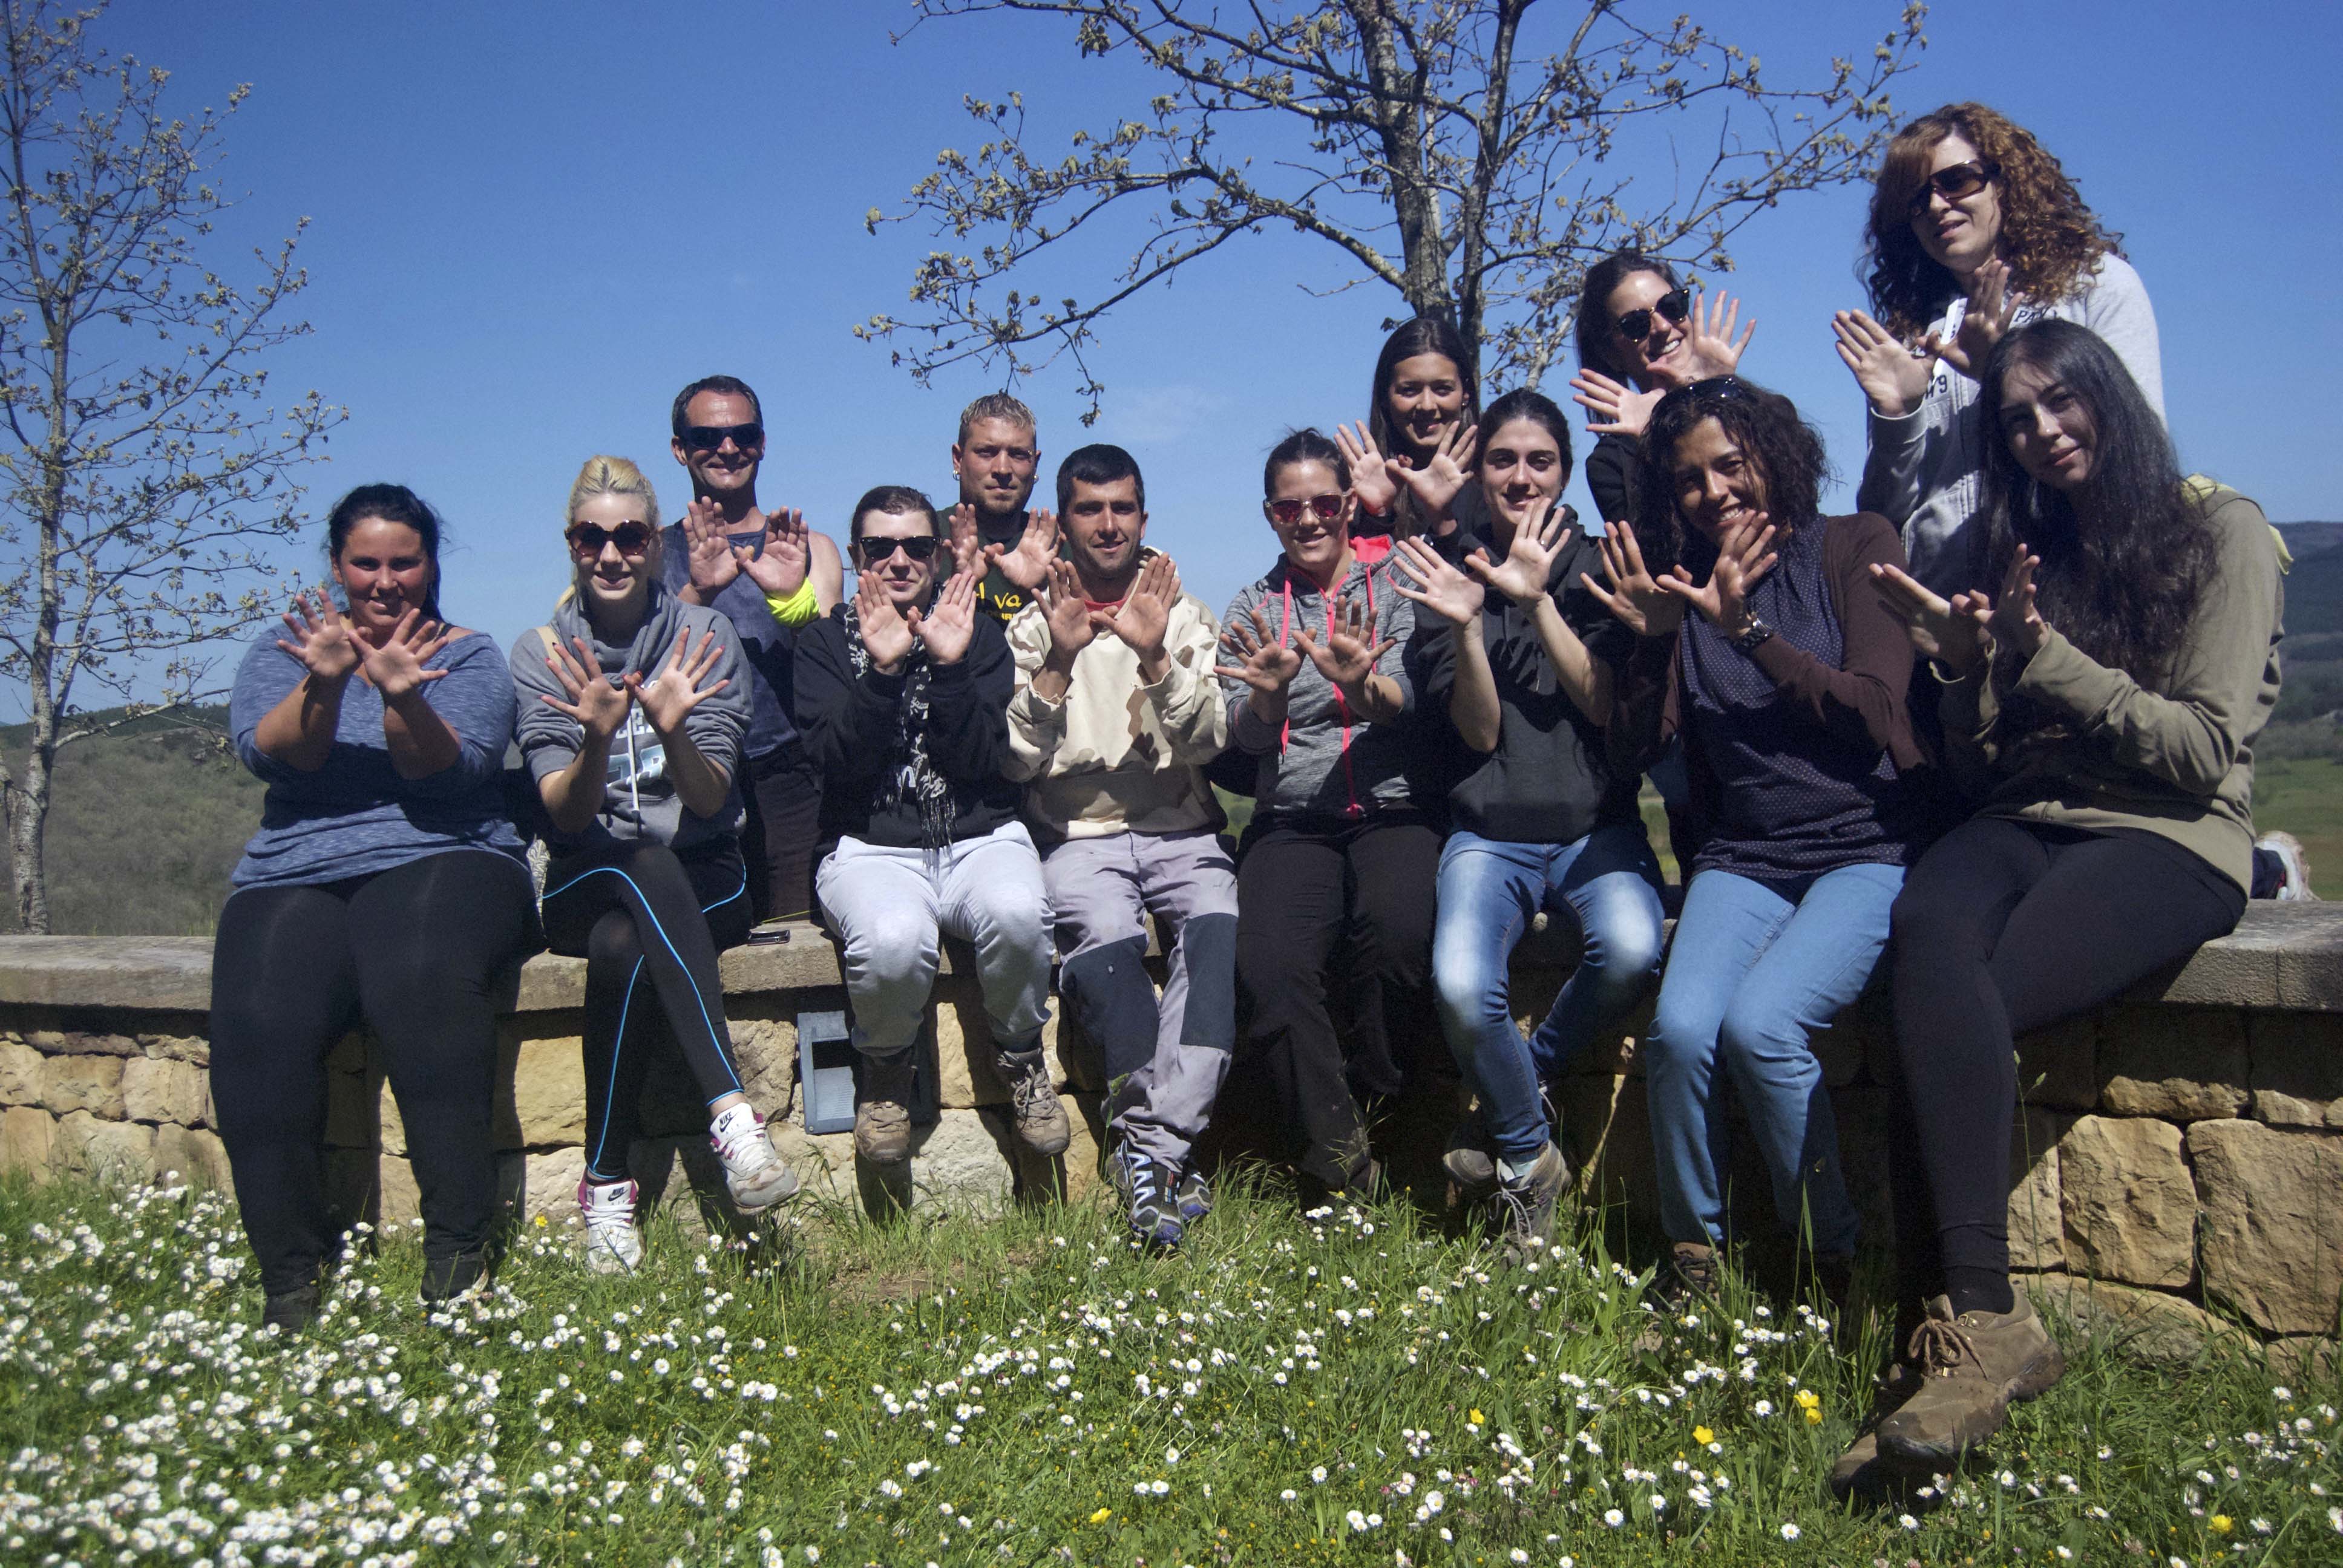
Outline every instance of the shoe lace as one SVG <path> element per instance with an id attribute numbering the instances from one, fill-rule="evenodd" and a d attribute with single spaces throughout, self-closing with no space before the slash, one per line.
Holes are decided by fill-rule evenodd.
<path id="1" fill-rule="evenodd" d="M 1977 1363 L 1977 1351 L 1971 1337 L 1956 1322 L 1930 1317 L 1916 1329 L 1907 1348 L 1907 1358 L 1926 1375 L 1950 1376 L 1964 1362 L 1973 1365 Z"/>

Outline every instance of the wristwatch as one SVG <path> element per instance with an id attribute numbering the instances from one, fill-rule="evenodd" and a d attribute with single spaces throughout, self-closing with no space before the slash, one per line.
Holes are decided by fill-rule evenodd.
<path id="1" fill-rule="evenodd" d="M 1745 656 L 1754 653 L 1755 649 L 1775 635 L 1775 628 L 1761 618 L 1752 615 L 1746 630 L 1729 638 L 1729 645 L 1736 651 Z"/>

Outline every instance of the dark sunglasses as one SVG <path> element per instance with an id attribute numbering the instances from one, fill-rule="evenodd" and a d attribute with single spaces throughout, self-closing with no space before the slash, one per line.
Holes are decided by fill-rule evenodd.
<path id="1" fill-rule="evenodd" d="M 931 559 L 940 540 L 931 534 L 896 538 L 864 537 L 854 541 L 864 565 L 874 567 L 885 563 L 900 548 L 914 563 L 925 563 Z"/>
<path id="2" fill-rule="evenodd" d="M 1682 325 L 1690 314 L 1690 290 L 1679 287 L 1664 295 L 1651 307 L 1637 309 L 1617 318 L 1616 325 L 1624 338 L 1630 343 L 1641 343 L 1650 337 L 1654 311 L 1674 324 Z"/>
<path id="3" fill-rule="evenodd" d="M 1932 194 L 1940 195 L 1948 202 L 1956 202 L 1976 195 L 2000 174 L 1999 166 L 1995 163 L 1970 161 L 1947 167 L 1926 176 L 1906 205 L 1910 218 L 1916 219 L 1927 213 Z"/>
<path id="4" fill-rule="evenodd" d="M 621 555 L 629 558 L 642 557 L 649 547 L 654 533 L 648 524 L 637 521 L 628 521 L 608 529 L 597 525 L 582 523 L 573 524 L 565 533 L 574 553 L 582 559 L 598 559 L 607 546 L 615 543 Z"/>
<path id="5" fill-rule="evenodd" d="M 1290 525 L 1299 522 L 1305 506 L 1321 521 L 1332 522 L 1342 512 L 1344 498 L 1341 494 L 1326 493 L 1306 498 L 1288 498 L 1267 501 L 1265 505 L 1270 516 L 1278 522 Z"/>
<path id="6" fill-rule="evenodd" d="M 751 422 L 728 426 L 690 426 L 684 430 L 681 438 L 688 450 L 713 452 L 719 449 L 728 438 L 739 449 L 745 451 L 761 447 L 764 434 L 761 425 Z"/>

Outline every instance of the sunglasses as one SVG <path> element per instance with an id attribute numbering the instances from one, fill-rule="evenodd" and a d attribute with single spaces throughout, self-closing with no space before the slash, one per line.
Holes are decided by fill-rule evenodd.
<path id="1" fill-rule="evenodd" d="M 573 524 L 565 533 L 575 555 L 583 559 L 598 559 L 607 546 L 615 544 L 622 556 L 630 558 L 642 557 L 649 549 L 654 532 L 645 522 L 626 521 L 612 528 L 584 523 Z"/>
<path id="2" fill-rule="evenodd" d="M 1907 203 L 1907 213 L 1916 221 L 1928 211 L 1932 193 L 1942 196 L 1948 202 L 1957 202 L 1976 195 L 2000 174 L 1998 166 L 1993 163 L 1971 161 L 1946 167 L 1927 176 Z"/>
<path id="3" fill-rule="evenodd" d="M 764 434 L 761 425 L 751 422 L 728 426 L 690 426 L 682 432 L 681 439 L 689 450 L 714 452 L 729 438 L 739 450 L 746 451 L 761 446 Z"/>
<path id="4" fill-rule="evenodd" d="M 854 542 L 865 566 L 876 567 L 889 561 L 900 548 L 914 563 L 925 563 L 931 559 L 940 543 L 937 537 L 931 534 L 904 538 L 883 538 L 863 537 Z"/>
<path id="5" fill-rule="evenodd" d="M 1342 494 L 1325 493 L 1306 498 L 1287 498 L 1267 501 L 1265 505 L 1270 516 L 1280 523 L 1291 525 L 1299 521 L 1305 507 L 1321 521 L 1332 522 L 1341 515 L 1344 499 Z"/>
<path id="6" fill-rule="evenodd" d="M 1637 309 L 1617 318 L 1616 325 L 1624 338 L 1630 343 L 1641 343 L 1650 337 L 1654 311 L 1670 322 L 1681 326 L 1690 314 L 1690 290 L 1679 287 L 1664 295 L 1651 307 Z"/>

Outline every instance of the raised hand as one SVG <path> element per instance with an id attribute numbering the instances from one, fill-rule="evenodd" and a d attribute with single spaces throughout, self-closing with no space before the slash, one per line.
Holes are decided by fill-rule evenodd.
<path id="1" fill-rule="evenodd" d="M 1875 414 L 1890 418 L 1905 417 L 1918 407 L 1926 396 L 1934 357 L 1930 351 L 1915 352 L 1862 310 L 1835 312 L 1832 322 L 1836 351 L 1857 382 Z"/>
<path id="2" fill-rule="evenodd" d="M 741 570 L 720 509 L 712 500 L 695 498 L 688 507 L 681 520 L 687 548 L 687 569 L 690 585 L 702 595 L 709 598 L 731 583 Z"/>
<path id="3" fill-rule="evenodd" d="M 972 638 L 974 627 L 976 577 L 969 573 L 956 573 L 936 596 L 926 614 L 916 618 L 911 627 L 926 648 L 932 662 L 940 666 L 957 663 L 965 654 Z"/>
<path id="4" fill-rule="evenodd" d="M 1468 480 L 1477 440 L 1477 427 L 1457 424 L 1450 426 L 1421 470 L 1403 457 L 1386 458 L 1385 470 L 1396 482 L 1406 485 L 1427 518 L 1448 517 L 1453 498 Z"/>
<path id="5" fill-rule="evenodd" d="M 1353 598 L 1343 601 L 1331 619 L 1325 639 L 1322 642 L 1312 638 L 1305 624 L 1293 627 L 1296 645 L 1329 681 L 1346 693 L 1353 693 L 1373 672 L 1377 660 L 1396 642 L 1393 638 L 1373 641 L 1373 628 L 1364 603 Z"/>
<path id="6" fill-rule="evenodd" d="M 1041 596 L 1051 637 L 1051 658 L 1070 670 L 1073 660 L 1093 639 L 1100 628 L 1096 623 L 1100 618 L 1089 611 L 1078 574 L 1071 562 L 1061 560 L 1051 563 L 1049 579 Z"/>
<path id="7" fill-rule="evenodd" d="M 1997 257 L 1986 261 L 1966 281 L 1967 302 L 1960 326 L 1949 342 L 1932 331 L 1926 346 L 1954 369 L 1975 380 L 1993 347 L 2013 323 L 2017 300 L 2008 288 L 2009 272 L 2006 264 Z"/>
<path id="8" fill-rule="evenodd" d="M 1264 695 L 1282 695 L 1299 672 L 1302 656 L 1294 648 L 1284 647 L 1271 634 L 1257 608 L 1250 611 L 1251 628 L 1232 620 L 1223 634 L 1223 644 L 1240 658 L 1239 665 L 1216 665 L 1214 674 L 1234 679 Z"/>
<path id="9" fill-rule="evenodd" d="M 1598 435 L 1615 433 L 1639 437 L 1647 427 L 1652 413 L 1667 387 L 1643 392 L 1597 371 L 1582 369 L 1569 383 L 1576 390 L 1572 400 L 1587 410 L 1590 416 L 1589 429 Z"/>
<path id="10" fill-rule="evenodd" d="M 1485 549 L 1475 549 L 1465 562 L 1466 570 L 1518 605 L 1531 605 L 1544 594 L 1555 557 L 1559 554 L 1563 534 L 1569 522 L 1569 514 L 1548 498 L 1540 498 L 1515 531 L 1504 562 L 1492 566 Z"/>
<path id="11" fill-rule="evenodd" d="M 1957 679 L 1968 677 L 1984 664 L 1989 639 L 1987 627 L 1993 608 L 1990 598 L 1979 593 L 1963 593 L 1947 601 L 1893 565 L 1875 564 L 1868 568 L 1885 606 L 1903 622 L 1914 649 L 1922 657 L 1938 664 Z"/>
<path id="12" fill-rule="evenodd" d="M 874 665 L 884 674 L 896 674 L 911 653 L 915 641 L 916 611 L 909 620 L 896 608 L 875 572 L 858 573 L 855 604 L 861 641 Z M 955 580 L 969 575 L 961 572 Z"/>
<path id="13" fill-rule="evenodd" d="M 631 672 L 624 678 L 627 689 L 642 706 L 647 721 L 663 737 L 677 733 L 693 709 L 730 684 L 728 677 L 703 688 L 699 684 L 720 661 L 722 650 L 712 630 L 703 630 L 696 647 L 687 648 L 691 638 L 688 628 L 680 633 L 667 662 L 652 680 L 646 681 L 641 671 Z"/>
<path id="14" fill-rule="evenodd" d="M 2012 645 L 2028 660 L 2039 649 L 2049 628 L 2038 611 L 2035 574 L 2041 561 L 2022 543 L 2018 543 L 2006 569 L 2000 597 L 1991 612 L 1991 626 L 1995 637 Z"/>
<path id="15" fill-rule="evenodd" d="M 1687 349 L 1696 377 L 1719 377 L 1733 374 L 1756 327 L 1754 318 L 1735 339 L 1740 304 L 1723 294 L 1697 297 L 1688 324 Z"/>
<path id="16" fill-rule="evenodd" d="M 582 638 L 575 639 L 575 655 L 557 640 L 550 640 L 547 662 L 569 699 L 565 702 L 542 694 L 539 700 L 578 721 L 589 738 L 607 744 L 622 725 L 636 697 L 630 689 L 615 685 L 604 677 L 588 644 Z"/>
<path id="17" fill-rule="evenodd" d="M 747 547 L 733 548 L 737 571 L 749 577 L 765 595 L 784 598 L 796 594 L 804 584 L 810 563 L 810 534 L 799 509 L 790 508 L 767 512 L 761 554 Z"/>
<path id="18" fill-rule="evenodd" d="M 1058 558 L 1059 525 L 1054 513 L 1038 508 L 1030 509 L 1024 531 L 1015 546 L 986 545 L 982 550 L 988 564 L 996 565 L 1011 582 L 1030 592 L 1038 590 L 1047 579 L 1050 564 Z"/>
<path id="19" fill-rule="evenodd" d="M 1732 529 L 1719 542 L 1719 555 L 1706 582 L 1696 585 L 1680 565 L 1658 580 L 1664 590 L 1676 595 L 1729 636 L 1745 629 L 1747 596 L 1776 563 L 1778 557 L 1769 550 L 1776 533 L 1762 511 Z"/>
<path id="20" fill-rule="evenodd" d="M 1581 573 L 1581 583 L 1619 620 L 1640 637 L 1664 637 L 1673 634 L 1681 625 L 1685 601 L 1667 590 L 1645 566 L 1635 532 L 1624 525 L 1612 525 L 1599 542 L 1608 588 L 1595 582 L 1590 574 Z"/>
<path id="21" fill-rule="evenodd" d="M 429 659 L 445 648 L 450 639 L 447 628 L 442 622 L 424 620 L 419 610 L 411 609 L 404 615 L 379 648 L 366 649 L 362 666 L 365 677 L 387 703 L 400 699 L 426 684 L 446 678 L 449 671 L 424 668 Z"/>
<path id="22" fill-rule="evenodd" d="M 951 509 L 949 518 L 949 547 L 952 555 L 955 574 L 969 573 L 982 577 L 986 565 L 986 558 L 976 519 L 976 510 L 972 504 L 963 501 Z"/>
<path id="23" fill-rule="evenodd" d="M 1482 613 L 1485 597 L 1484 587 L 1449 564 L 1421 537 L 1401 540 L 1393 548 L 1392 558 L 1396 568 L 1388 579 L 1396 591 L 1451 626 L 1464 626 Z M 1410 586 L 1410 578 L 1423 586 L 1420 588 Z"/>
<path id="24" fill-rule="evenodd" d="M 1349 431 L 1338 421 L 1333 428 L 1333 438 L 1352 477 L 1352 492 L 1363 510 L 1384 516 L 1392 512 L 1398 494 L 1398 483 L 1386 469 L 1385 459 L 1372 437 L 1364 422 L 1356 422 Z"/>
<path id="25" fill-rule="evenodd" d="M 359 666 L 363 654 L 353 629 L 325 593 L 318 591 L 313 596 L 297 592 L 291 609 L 281 617 L 291 640 L 280 638 L 276 645 L 303 663 L 311 677 L 322 681 L 342 681 Z"/>
<path id="26" fill-rule="evenodd" d="M 1177 568 L 1169 557 L 1159 553 L 1146 558 L 1122 602 L 1112 612 L 1093 612 L 1090 618 L 1095 629 L 1119 638 L 1138 655 L 1143 671 L 1155 668 L 1164 654 L 1170 615 L 1182 592 Z"/>

